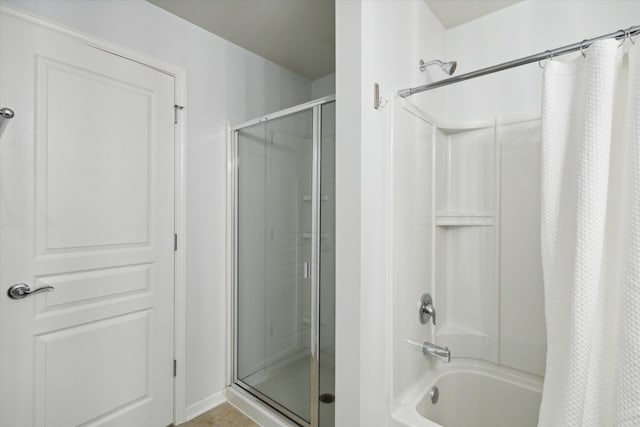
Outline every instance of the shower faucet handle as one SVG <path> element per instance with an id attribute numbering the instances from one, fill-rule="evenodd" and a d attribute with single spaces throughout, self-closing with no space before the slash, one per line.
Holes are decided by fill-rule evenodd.
<path id="1" fill-rule="evenodd" d="M 422 324 L 428 323 L 430 317 L 435 327 L 436 324 L 436 312 L 431 295 L 429 293 L 425 293 L 421 296 L 420 300 L 419 317 Z"/>

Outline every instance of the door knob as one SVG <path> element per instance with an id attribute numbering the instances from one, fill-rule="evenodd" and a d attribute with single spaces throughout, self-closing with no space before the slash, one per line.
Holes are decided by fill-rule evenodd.
<path id="1" fill-rule="evenodd" d="M 0 135 L 1 135 L 6 125 L 8 120 L 13 118 L 14 116 L 14 111 L 9 108 L 0 108 Z"/>
<path id="2" fill-rule="evenodd" d="M 24 298 L 29 295 L 34 294 L 41 292 L 50 291 L 55 289 L 53 286 L 47 285 L 33 289 L 32 291 L 28 284 L 23 283 L 19 283 L 11 286 L 8 290 L 7 295 L 12 299 L 20 299 Z"/>

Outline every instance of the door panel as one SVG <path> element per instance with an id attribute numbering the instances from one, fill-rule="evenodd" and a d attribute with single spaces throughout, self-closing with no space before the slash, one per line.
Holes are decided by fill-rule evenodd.
<path id="1" fill-rule="evenodd" d="M 0 286 L 0 426 L 30 426 L 65 427 L 82 425 L 153 427 L 171 424 L 173 417 L 173 317 L 174 253 L 173 118 L 174 78 L 147 66 L 99 50 L 75 39 L 4 13 L 0 15 L 0 104 L 16 111 L 0 140 Z M 34 287 L 52 285 L 56 289 L 17 300 L 8 298 L 5 289 L 20 281 Z"/>
<path id="2" fill-rule="evenodd" d="M 43 417 L 46 421 L 45 425 L 76 426 L 114 409 L 138 403 L 142 399 L 149 399 L 151 394 L 148 368 L 151 364 L 148 358 L 150 354 L 147 338 L 151 321 L 150 311 L 146 310 L 113 318 L 42 334 L 36 337 L 35 352 L 36 380 L 42 382 L 42 387 L 37 387 L 36 407 L 43 407 L 48 417 Z M 68 356 L 76 352 L 93 356 L 84 358 L 74 358 Z M 86 399 L 86 396 L 101 396 L 97 399 Z M 76 402 L 84 402 L 81 406 Z"/>
<path id="3" fill-rule="evenodd" d="M 152 201 L 149 185 L 152 181 L 150 165 L 154 122 L 153 91 L 117 80 L 101 71 L 83 69 L 81 64 L 74 65 L 62 64 L 37 56 L 36 61 L 37 79 L 36 104 L 39 108 L 37 120 L 40 136 L 36 149 L 38 155 L 36 192 L 37 202 L 37 236 L 39 254 L 64 251 L 95 249 L 111 245 L 127 246 L 144 244 L 149 246 L 150 205 Z M 95 227 L 96 222 L 102 226 Z"/>

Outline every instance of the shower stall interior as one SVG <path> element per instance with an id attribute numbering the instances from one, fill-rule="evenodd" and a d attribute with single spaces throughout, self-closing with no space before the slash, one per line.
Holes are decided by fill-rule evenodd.
<path id="1" fill-rule="evenodd" d="M 242 389 L 299 425 L 308 426 L 333 426 L 334 375 L 335 239 L 335 99 L 328 97 L 247 122 L 231 128 L 232 168 L 232 215 L 234 235 L 232 239 L 233 332 L 232 378 L 233 386 Z"/>

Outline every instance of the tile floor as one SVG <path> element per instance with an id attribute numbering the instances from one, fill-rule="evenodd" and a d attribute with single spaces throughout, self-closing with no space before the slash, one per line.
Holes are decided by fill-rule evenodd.
<path id="1" fill-rule="evenodd" d="M 246 377 L 243 381 L 304 418 L 309 418 L 309 394 L 301 391 L 309 389 L 310 358 L 306 357 L 293 359 Z M 178 427 L 258 427 L 260 426 L 229 403 L 225 403 Z M 320 392 L 333 392 L 334 388 L 334 369 L 332 364 L 321 362 L 330 358 L 321 356 L 320 377 Z M 319 403 L 319 421 L 320 427 L 333 427 L 334 413 L 335 408 L 334 403 Z"/>
<path id="2" fill-rule="evenodd" d="M 223 403 L 215 408 L 183 424 L 181 424 L 177 427 L 259 427 L 259 424 L 256 423 L 229 403 Z"/>

